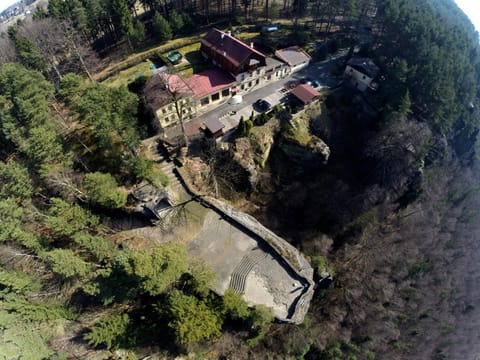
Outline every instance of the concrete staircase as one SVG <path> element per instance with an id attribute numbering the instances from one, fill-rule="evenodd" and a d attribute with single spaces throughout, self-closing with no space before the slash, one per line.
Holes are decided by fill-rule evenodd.
<path id="1" fill-rule="evenodd" d="M 174 191 L 178 193 L 179 192 L 183 192 L 184 190 L 182 185 L 177 175 L 174 171 L 175 167 L 173 161 L 168 161 L 164 159 L 163 159 L 159 161 L 158 165 L 160 170 L 168 177 L 169 181 L 169 187 Z"/>
<path id="2" fill-rule="evenodd" d="M 160 137 L 158 135 L 148 139 L 145 139 L 142 143 L 144 156 L 148 159 L 154 161 L 162 172 L 166 175 L 169 181 L 169 185 L 168 188 L 174 193 L 179 194 L 181 198 L 185 200 L 189 198 L 189 197 L 182 185 L 179 178 L 174 170 L 175 166 L 172 160 L 166 158 L 164 154 L 159 150 L 159 142 Z"/>
<path id="3" fill-rule="evenodd" d="M 264 251 L 258 249 L 252 251 L 244 256 L 238 264 L 233 271 L 230 279 L 230 283 L 229 288 L 233 290 L 235 293 L 240 294 L 244 293 L 246 283 L 246 279 L 248 275 L 252 270 L 254 266 L 261 262 L 262 260 L 266 259 L 267 255 Z"/>

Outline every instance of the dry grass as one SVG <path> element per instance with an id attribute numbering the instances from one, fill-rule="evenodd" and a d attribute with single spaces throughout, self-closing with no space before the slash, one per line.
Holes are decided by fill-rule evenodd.
<path id="1" fill-rule="evenodd" d="M 153 73 L 150 67 L 153 63 L 148 59 L 133 66 L 121 71 L 115 75 L 111 76 L 102 83 L 110 87 L 116 87 L 127 86 L 130 82 L 134 81 L 137 77 L 143 75 L 148 77 L 152 77 Z"/>

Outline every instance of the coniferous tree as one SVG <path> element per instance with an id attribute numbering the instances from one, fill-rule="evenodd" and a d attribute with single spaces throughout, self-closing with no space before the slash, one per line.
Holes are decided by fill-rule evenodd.
<path id="1" fill-rule="evenodd" d="M 164 42 L 170 40 L 172 37 L 172 31 L 170 25 L 166 19 L 160 14 L 159 13 L 155 13 L 155 14 L 152 21 L 152 25 L 154 34 L 156 37 L 160 42 Z"/>

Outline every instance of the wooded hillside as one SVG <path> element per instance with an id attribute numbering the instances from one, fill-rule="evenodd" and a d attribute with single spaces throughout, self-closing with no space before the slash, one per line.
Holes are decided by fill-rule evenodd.
<path id="1" fill-rule="evenodd" d="M 119 348 L 131 360 L 154 354 L 170 358 L 190 352 L 206 358 L 241 359 L 466 359 L 480 353 L 475 324 L 480 324 L 480 295 L 473 284 L 477 281 L 474 269 L 480 259 L 478 244 L 480 90 L 480 51 L 478 35 L 467 18 L 451 0 L 257 0 L 203 1 L 51 0 L 47 9 L 38 9 L 31 22 L 18 23 L 0 38 L 0 298 L 0 359 L 62 359 L 80 357 L 120 358 Z M 242 297 L 230 291 L 221 297 L 209 291 L 216 275 L 203 263 L 188 258 L 185 245 L 169 241 L 152 249 L 130 249 L 115 241 L 114 219 L 130 215 L 133 205 L 129 192 L 144 181 L 161 188 L 168 180 L 151 162 L 140 155 L 141 140 L 148 136 L 150 119 L 138 94 L 144 78 L 128 86 L 110 87 L 93 80 L 105 67 L 123 57 L 216 26 L 223 28 L 249 26 L 260 34 L 262 25 L 279 22 L 286 32 L 280 40 L 264 34 L 258 36 L 259 46 L 292 45 L 302 41 L 316 62 L 341 47 L 348 53 L 371 57 L 380 68 L 379 91 L 362 96 L 345 87 L 329 95 L 323 107 L 333 121 L 327 126 L 312 114 L 311 127 L 333 152 L 326 166 L 302 170 L 275 147 L 265 162 L 263 187 L 240 190 L 254 215 L 305 252 L 319 274 L 328 268 L 336 279 L 329 289 L 318 289 L 304 325 L 273 324 L 273 311 L 260 305 L 249 309 Z M 240 168 L 222 153 L 217 170 Z M 239 135 L 251 139 L 252 121 Z"/>

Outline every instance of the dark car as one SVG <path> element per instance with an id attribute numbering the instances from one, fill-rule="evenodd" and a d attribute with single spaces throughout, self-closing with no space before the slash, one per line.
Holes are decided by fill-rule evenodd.
<path id="1" fill-rule="evenodd" d="M 301 84 L 312 85 L 312 80 L 309 78 L 305 78 L 301 79 Z"/>
<path id="2" fill-rule="evenodd" d="M 312 86 L 314 88 L 316 88 L 320 86 L 320 83 L 316 80 L 309 78 L 303 78 L 301 81 L 302 84 L 304 84 Z"/>
<path id="3" fill-rule="evenodd" d="M 260 112 L 262 112 L 266 111 L 271 108 L 271 104 L 267 101 L 263 99 L 258 99 L 253 105 L 254 109 Z"/>

